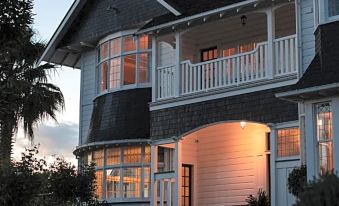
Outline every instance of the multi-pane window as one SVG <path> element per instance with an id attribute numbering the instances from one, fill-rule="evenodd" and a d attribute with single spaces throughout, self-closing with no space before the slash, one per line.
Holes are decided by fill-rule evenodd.
<path id="1" fill-rule="evenodd" d="M 141 187 L 140 189 L 141 183 L 141 173 L 142 169 L 138 167 L 136 168 L 124 168 L 123 171 L 123 197 L 126 198 L 137 198 L 141 197 Z"/>
<path id="2" fill-rule="evenodd" d="M 121 163 L 120 158 L 121 160 L 121 152 L 120 148 L 108 148 L 106 151 L 106 165 L 116 165 Z"/>
<path id="3" fill-rule="evenodd" d="M 106 170 L 106 199 L 118 198 L 120 195 L 120 193 L 119 184 L 121 180 L 120 179 L 120 169 L 110 169 Z"/>
<path id="4" fill-rule="evenodd" d="M 96 184 L 96 194 L 100 200 L 101 198 L 102 200 L 103 188 L 103 172 L 102 170 L 98 170 L 95 172 Z"/>
<path id="5" fill-rule="evenodd" d="M 135 85 L 138 83 L 150 83 L 150 68 L 151 64 L 150 59 L 151 49 L 149 37 L 146 34 L 139 37 L 127 36 L 111 39 L 99 45 L 98 50 L 98 62 L 97 66 L 98 74 L 98 92 L 101 93 L 111 90 L 115 90 L 128 85 Z"/>
<path id="6" fill-rule="evenodd" d="M 96 171 L 96 184 L 97 186 L 96 193 L 100 199 L 104 199 L 109 201 L 126 198 L 148 198 L 150 195 L 150 146 L 128 146 L 124 147 L 115 147 L 96 150 L 92 152 L 86 152 L 83 157 L 86 162 L 90 156 L 96 164 L 97 173 Z"/>
<path id="7" fill-rule="evenodd" d="M 328 0 L 327 7 L 328 5 L 328 16 L 330 17 L 339 15 L 339 1 L 337 0 Z"/>
<path id="8" fill-rule="evenodd" d="M 124 163 L 139 163 L 141 162 L 142 154 L 141 147 L 137 146 L 132 146 L 130 147 L 125 147 L 124 150 Z"/>
<path id="9" fill-rule="evenodd" d="M 315 109 L 316 119 L 315 117 L 316 125 L 316 135 L 318 143 L 319 157 L 319 164 L 320 174 L 324 174 L 333 170 L 333 139 L 332 126 L 333 128 L 332 121 L 332 113 L 331 106 L 330 102 L 325 102 L 323 103 L 315 104 Z"/>
<path id="10" fill-rule="evenodd" d="M 201 60 L 202 62 L 211 60 L 219 58 L 218 57 L 218 51 L 216 47 L 212 47 L 214 48 L 204 49 L 201 51 Z"/>
<path id="11" fill-rule="evenodd" d="M 100 167 L 102 167 L 104 163 L 103 160 L 104 162 L 104 150 L 100 149 L 102 150 L 98 150 L 94 151 L 93 156 L 93 161 L 95 164 L 95 166 Z"/>
<path id="12" fill-rule="evenodd" d="M 297 128 L 287 128 L 285 129 L 279 129 L 277 132 L 277 156 L 279 157 L 283 157 L 296 156 L 300 155 L 300 140 L 299 129 Z"/>
<path id="13" fill-rule="evenodd" d="M 182 200 L 181 206 L 191 206 L 191 192 L 192 187 L 191 183 L 192 179 L 192 166 L 190 165 L 183 165 L 182 168 L 182 179 L 181 196 L 181 202 Z"/>

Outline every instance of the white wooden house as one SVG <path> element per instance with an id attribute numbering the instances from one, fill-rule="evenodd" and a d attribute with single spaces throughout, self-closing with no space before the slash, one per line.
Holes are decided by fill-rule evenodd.
<path id="1" fill-rule="evenodd" d="M 245 198 L 261 189 L 268 193 L 273 206 L 292 206 L 295 199 L 287 190 L 287 178 L 293 168 L 306 164 L 309 179 L 327 171 L 339 170 L 339 157 L 335 150 L 339 145 L 339 0 L 123 0 L 76 0 L 49 43 L 40 60 L 81 69 L 81 87 L 79 145 L 74 153 L 79 159 L 80 164 L 96 162 L 97 196 L 108 205 L 197 206 L 246 205 Z"/>

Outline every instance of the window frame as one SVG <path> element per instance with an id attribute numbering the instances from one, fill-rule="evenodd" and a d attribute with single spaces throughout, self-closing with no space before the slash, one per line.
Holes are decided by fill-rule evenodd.
<path id="1" fill-rule="evenodd" d="M 145 54 L 148 58 L 152 57 L 152 48 L 150 47 L 150 43 L 148 43 L 149 48 L 145 49 L 140 48 L 141 44 L 141 40 L 144 35 L 136 36 L 132 35 L 136 32 L 133 30 L 131 31 L 119 32 L 109 36 L 100 41 L 99 42 L 96 49 L 96 64 L 95 68 L 96 72 L 96 93 L 98 97 L 107 93 L 123 90 L 137 88 L 142 88 L 151 87 L 151 67 L 152 67 L 150 59 L 148 61 L 147 80 L 146 82 L 139 82 L 141 73 L 140 68 L 140 59 L 141 54 Z M 125 85 L 124 82 L 124 57 L 129 55 L 135 55 L 136 60 L 135 63 L 135 74 L 134 83 Z M 111 61 L 116 58 L 120 58 L 120 78 L 118 81 L 118 86 L 113 88 L 111 85 Z M 106 61 L 108 65 L 107 76 L 107 90 L 101 91 L 100 81 L 100 77 L 101 73 L 100 70 L 100 66 L 105 63 Z M 124 52 L 124 42 L 126 37 L 132 37 L 135 42 L 135 51 L 130 51 Z M 114 39 L 120 39 L 120 51 L 116 54 L 112 55 L 112 51 L 111 44 Z M 105 44 L 108 43 L 108 57 L 104 59 L 100 59 L 101 51 L 100 47 Z M 148 42 L 150 39 L 148 36 Z"/>
<path id="2" fill-rule="evenodd" d="M 276 137 L 275 144 L 276 149 L 275 154 L 277 160 L 282 160 L 299 159 L 301 156 L 301 136 L 299 124 L 295 126 L 284 127 L 278 128 L 276 130 Z M 299 145 L 299 155 L 282 156 L 279 156 L 278 149 L 278 134 L 279 130 L 288 130 L 290 129 L 298 129 Z"/>
<path id="3" fill-rule="evenodd" d="M 325 143 L 331 143 L 332 151 L 332 164 L 332 170 L 335 169 L 335 151 L 334 132 L 334 127 L 335 125 L 333 123 L 333 104 L 331 100 L 325 101 L 327 100 L 324 101 L 316 102 L 312 104 L 313 116 L 313 135 L 315 146 L 315 154 L 316 160 L 315 164 L 316 168 L 316 172 L 317 174 L 321 174 L 320 155 L 320 144 Z M 331 135 L 332 135 L 331 139 L 321 140 L 319 139 L 318 134 L 318 128 L 317 115 L 318 115 L 316 106 L 320 104 L 325 104 L 328 103 L 330 107 L 331 115 Z"/>
<path id="4" fill-rule="evenodd" d="M 333 16 L 329 16 L 328 3 L 329 0 L 314 0 L 313 2 L 314 10 L 315 10 L 314 14 L 315 28 L 320 25 L 330 23 L 335 21 L 339 21 L 339 14 Z"/>
<path id="5" fill-rule="evenodd" d="M 99 148 L 96 150 L 84 153 L 87 157 L 91 155 L 92 162 L 94 162 L 94 155 L 95 151 L 102 150 L 104 154 L 103 157 L 103 166 L 99 167 L 95 166 L 95 171 L 102 171 L 102 183 L 101 181 L 102 189 L 102 193 L 101 195 L 102 199 L 112 203 L 117 202 L 141 201 L 145 200 L 149 200 L 150 196 L 145 197 L 144 190 L 144 183 L 145 171 L 147 167 L 150 171 L 151 162 L 145 162 L 145 154 L 146 148 L 151 146 L 146 144 L 144 145 L 134 145 L 130 146 L 112 147 Z M 124 173 L 124 169 L 128 169 L 131 168 L 140 168 L 141 172 L 140 176 L 141 178 L 140 183 L 140 187 L 139 191 L 140 197 L 134 197 L 124 198 L 123 183 Z M 119 188 L 120 189 L 116 192 L 120 195 L 116 198 L 112 197 L 113 198 L 108 199 L 106 195 L 107 195 L 107 170 L 119 170 L 120 177 Z M 141 161 L 137 163 L 124 163 L 124 153 L 125 149 L 130 147 L 141 147 Z M 120 156 L 120 163 L 113 165 L 107 165 L 107 150 L 113 148 L 119 148 Z M 149 195 L 151 194 L 150 187 L 149 188 Z M 149 179 L 150 181 L 150 176 Z"/>

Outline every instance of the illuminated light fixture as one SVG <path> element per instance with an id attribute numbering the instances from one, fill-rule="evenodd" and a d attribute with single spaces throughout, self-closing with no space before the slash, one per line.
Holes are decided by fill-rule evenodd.
<path id="1" fill-rule="evenodd" d="M 241 22 L 243 26 L 245 26 L 247 22 L 247 17 L 248 16 L 245 15 L 241 16 Z"/>
<path id="2" fill-rule="evenodd" d="M 323 122 L 320 118 L 317 122 L 318 127 L 319 126 L 323 126 Z"/>
<path id="3" fill-rule="evenodd" d="M 240 126 L 243 130 L 245 128 L 246 124 L 246 122 L 244 121 L 242 121 L 240 122 Z"/>

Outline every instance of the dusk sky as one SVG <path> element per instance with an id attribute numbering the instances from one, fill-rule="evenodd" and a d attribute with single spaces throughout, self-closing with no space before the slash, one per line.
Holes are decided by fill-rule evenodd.
<path id="1" fill-rule="evenodd" d="M 78 143 L 79 113 L 80 80 L 80 71 L 72 68 L 63 67 L 57 69 L 57 74 L 52 76 L 50 81 L 60 87 L 65 97 L 66 105 L 66 110 L 57 115 L 58 123 L 50 120 L 40 124 L 35 133 L 34 145 L 40 144 L 40 155 L 50 162 L 53 158 L 54 155 L 60 156 L 60 155 L 64 156 L 66 160 L 71 161 L 76 165 L 76 160 L 72 153 Z M 73 0 L 34 0 L 35 5 L 34 7 L 35 19 L 34 26 L 33 26 L 37 33 L 37 39 L 47 43 L 50 39 L 60 23 L 73 2 Z M 31 143 L 24 136 L 20 129 L 15 139 L 16 141 L 14 148 L 14 157 L 19 158 L 25 147 L 30 147 Z"/>

